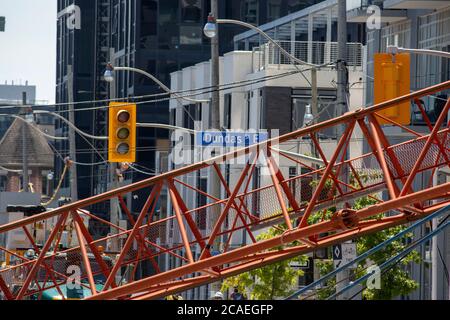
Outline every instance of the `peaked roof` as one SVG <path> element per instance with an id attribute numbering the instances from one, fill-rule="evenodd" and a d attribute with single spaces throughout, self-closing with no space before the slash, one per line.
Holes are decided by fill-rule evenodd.
<path id="1" fill-rule="evenodd" d="M 21 120 L 15 119 L 0 141 L 0 165 L 12 169 L 22 169 L 22 147 L 23 143 L 22 134 L 22 127 L 25 126 L 26 143 L 28 154 L 28 166 L 31 168 L 39 167 L 45 169 L 50 169 L 54 167 L 54 153 L 48 144 L 46 138 Z"/>

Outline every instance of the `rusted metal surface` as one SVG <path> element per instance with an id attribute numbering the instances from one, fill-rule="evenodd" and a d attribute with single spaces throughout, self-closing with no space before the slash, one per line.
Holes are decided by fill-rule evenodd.
<path id="1" fill-rule="evenodd" d="M 405 101 L 417 101 L 421 98 L 450 88 L 450 81 L 414 93 L 305 128 L 259 144 L 178 169 L 40 214 L 0 226 L 0 234 L 7 238 L 10 233 L 22 230 L 31 248 L 35 249 L 38 257 L 26 259 L 1 243 L 0 257 L 13 256 L 15 261 L 0 271 L 0 288 L 3 298 L 10 300 L 41 296 L 46 289 L 55 288 L 64 295 L 62 288 L 69 280 L 67 269 L 70 265 L 82 265 L 80 285 L 90 290 L 91 296 L 86 299 L 153 299 L 208 283 L 274 262 L 417 219 L 450 203 L 450 183 L 434 186 L 429 182 L 419 188 L 412 183 L 419 174 L 433 175 L 438 168 L 450 166 L 449 124 L 444 123 L 445 115 L 450 107 L 450 99 L 435 125 L 428 124 L 429 133 L 415 132 L 413 127 L 406 128 L 392 121 L 392 125 L 411 135 L 410 140 L 391 145 L 375 117 L 376 112 Z M 325 163 L 320 168 L 277 150 L 288 149 L 300 139 L 312 139 L 312 144 Z M 93 203 L 108 202 L 113 198 L 118 198 L 122 215 L 128 222 L 127 228 L 113 224 L 88 211 Z M 188 183 L 188 176 L 197 176 L 203 169 L 217 173 L 225 197 L 218 199 L 196 185 Z M 344 155 L 350 147 L 357 127 L 370 147 L 369 153 L 347 160 Z M 99 239 L 94 239 L 82 222 L 81 214 L 117 232 Z M 124 197 L 137 190 L 144 190 L 148 195 L 144 206 L 136 214 L 128 211 Z M 121 251 L 112 255 L 113 263 L 105 264 L 100 247 L 117 238 L 122 244 Z M 229 184 L 222 173 L 222 166 L 246 155 L 246 160 Z M 268 240 L 258 240 L 257 230 L 283 223 L 287 229 L 280 235 Z M 31 231 L 35 224 L 44 221 L 54 226 L 49 236 L 39 244 Z M 319 140 L 325 129 L 346 125 L 345 134 L 337 139 Z M 79 244 L 66 248 L 59 246 L 64 232 L 74 234 Z M 356 200 L 368 196 L 376 203 L 360 210 L 349 209 Z M 338 204 L 342 209 L 330 217 L 311 220 L 312 216 Z M 260 186 L 252 182 L 257 166 L 266 168 L 267 175 Z M 135 276 L 138 264 L 149 261 L 148 275 Z M 212 211 L 220 213 L 219 219 L 208 229 L 205 225 Z M 224 245 L 218 253 L 210 249 L 217 239 L 221 239 Z M 94 287 L 97 276 L 104 276 L 104 288 Z M 297 173 L 286 178 L 286 169 L 295 166 Z M 235 240 L 245 234 L 250 239 L 237 245 Z M 387 200 L 379 196 L 380 191 L 387 191 Z M 207 200 L 201 204 L 197 203 L 200 196 Z M 342 178 L 342 172 L 347 172 L 348 180 Z M 299 241 L 300 245 L 292 246 L 294 241 Z"/>

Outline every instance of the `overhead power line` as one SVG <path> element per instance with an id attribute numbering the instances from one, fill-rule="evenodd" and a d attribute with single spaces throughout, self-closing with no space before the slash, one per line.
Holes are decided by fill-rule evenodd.
<path id="1" fill-rule="evenodd" d="M 208 86 L 200 88 L 177 91 L 173 91 L 172 93 L 162 93 L 146 95 L 125 97 L 126 98 L 120 98 L 97 100 L 90 100 L 73 102 L 74 105 L 108 103 L 109 102 L 124 102 L 124 105 L 130 103 L 135 100 L 153 98 L 157 98 L 163 96 L 176 95 L 178 96 L 168 97 L 161 99 L 156 99 L 141 101 L 136 101 L 138 104 L 167 101 L 181 98 L 197 96 L 217 91 L 222 91 L 245 86 L 292 75 L 307 71 L 311 69 L 300 70 L 290 71 L 279 74 L 266 76 L 254 79 L 237 81 L 230 83 L 220 85 L 218 90 L 213 89 L 216 87 Z M 32 105 L 33 108 L 60 107 L 68 106 L 72 103 L 56 103 L 54 104 L 46 104 Z M 103 108 L 107 108 L 107 106 L 98 107 L 81 109 L 76 109 L 73 111 L 78 111 L 93 110 Z M 0 109 L 11 109 L 20 107 L 20 105 L 12 105 L 8 106 L 0 106 Z M 68 112 L 68 110 L 58 110 L 57 112 Z"/>

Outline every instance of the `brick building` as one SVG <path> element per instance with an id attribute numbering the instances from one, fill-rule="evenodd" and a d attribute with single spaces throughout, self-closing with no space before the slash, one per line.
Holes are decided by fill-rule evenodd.
<path id="1" fill-rule="evenodd" d="M 32 128 L 20 120 L 16 119 L 11 125 L 3 137 L 0 141 L 0 165 L 4 168 L 8 169 L 6 185 L 5 191 L 10 192 L 17 192 L 21 190 L 21 184 L 22 174 L 21 172 L 23 160 L 22 153 L 22 128 L 25 124 L 25 136 L 26 134 L 29 174 L 29 179 L 33 192 L 41 194 L 47 194 L 47 175 L 53 168 L 54 154 L 45 137 L 39 134 Z"/>

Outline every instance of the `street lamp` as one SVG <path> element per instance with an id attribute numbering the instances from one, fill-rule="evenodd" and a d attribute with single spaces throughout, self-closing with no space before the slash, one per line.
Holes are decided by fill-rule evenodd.
<path id="1" fill-rule="evenodd" d="M 112 65 L 108 63 L 105 71 L 104 76 L 105 81 L 109 82 L 110 83 L 114 81 L 114 69 Z"/>
<path id="2" fill-rule="evenodd" d="M 210 38 L 214 38 L 217 33 L 218 24 L 233 24 L 245 27 L 254 30 L 265 38 L 273 45 L 279 49 L 281 53 L 287 57 L 294 62 L 312 67 L 318 68 L 327 66 L 335 64 L 334 62 L 327 63 L 320 65 L 312 64 L 297 58 L 293 55 L 286 51 L 282 46 L 269 36 L 269 35 L 259 28 L 249 23 L 237 20 L 227 19 L 218 19 L 211 14 L 210 14 L 206 23 L 203 30 L 206 37 Z"/>
<path id="3" fill-rule="evenodd" d="M 215 17 L 211 14 L 209 14 L 207 22 L 205 25 L 203 30 L 206 37 L 210 38 L 214 38 L 216 36 L 217 32 L 217 22 Z"/>
<path id="4" fill-rule="evenodd" d="M 311 110 L 311 105 L 309 104 L 307 105 L 306 105 L 304 118 L 303 121 L 303 127 L 310 125 L 314 121 L 314 117 Z"/>
<path id="5" fill-rule="evenodd" d="M 193 103 L 208 103 L 210 100 L 195 99 L 184 97 L 172 92 L 167 86 L 151 74 L 143 70 L 135 68 L 129 67 L 115 67 L 110 63 L 108 63 L 105 70 L 104 75 L 104 79 L 111 84 L 114 80 L 114 75 L 115 71 L 129 71 L 138 73 L 143 75 L 150 79 L 159 85 L 162 89 L 168 93 L 173 95 L 177 100 L 181 99 Z"/>

